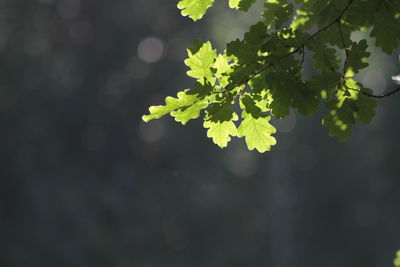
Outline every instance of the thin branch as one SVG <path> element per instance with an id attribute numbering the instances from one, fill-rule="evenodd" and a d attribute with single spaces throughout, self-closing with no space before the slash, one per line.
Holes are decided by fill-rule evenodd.
<path id="1" fill-rule="evenodd" d="M 320 29 L 316 32 L 307 38 L 306 41 L 308 41 L 312 39 L 332 26 L 338 23 L 340 24 L 340 21 L 353 2 L 355 0 L 349 0 L 347 4 L 338 16 L 337 18 L 327 25 Z M 253 78 L 257 75 L 265 71 L 274 65 L 272 63 L 268 63 L 268 64 L 264 66 L 260 69 L 245 79 L 234 84 L 233 83 L 233 88 L 234 88 L 241 85 L 246 84 Z M 306 44 L 302 44 L 292 51 L 280 57 L 279 60 L 285 59 L 286 58 L 296 53 L 301 52 L 302 48 L 304 51 L 304 45 Z M 224 91 L 220 91 L 220 93 L 229 92 L 226 90 L 222 90 Z"/>
<path id="2" fill-rule="evenodd" d="M 278 34 L 277 37 L 278 40 L 284 47 L 289 48 L 293 48 L 294 46 L 287 45 L 283 42 L 279 36 Z"/>
<path id="3" fill-rule="evenodd" d="M 341 23 L 340 21 L 338 24 L 338 26 L 339 34 L 341 38 L 342 44 L 345 51 L 346 57 L 346 59 L 345 64 L 348 59 L 349 57 L 349 52 L 346 46 L 342 30 Z"/>
<path id="4" fill-rule="evenodd" d="M 346 56 L 343 67 L 343 73 L 342 78 L 344 78 L 346 73 L 347 66 L 350 54 L 346 46 L 342 30 L 341 23 L 339 20 L 338 25 L 339 35 L 340 35 L 343 47 L 345 51 Z"/>
<path id="5" fill-rule="evenodd" d="M 340 21 L 346 12 L 353 2 L 355 0 L 349 0 L 349 1 L 345 7 L 336 19 L 324 27 L 320 29 L 315 33 L 308 38 L 308 40 L 312 39 L 322 32 L 324 31 L 333 25 L 339 22 L 341 22 Z"/>
<path id="6" fill-rule="evenodd" d="M 305 60 L 305 49 L 303 44 L 301 50 L 302 57 L 301 61 L 301 65 L 303 65 Z"/>
<path id="7" fill-rule="evenodd" d="M 387 93 L 380 95 L 376 95 L 365 92 L 360 92 L 364 95 L 369 97 L 381 99 L 392 95 L 396 93 L 400 92 L 400 87 L 397 88 Z"/>
<path id="8" fill-rule="evenodd" d="M 392 95 L 396 93 L 400 92 L 400 86 L 397 88 L 389 92 L 385 93 L 381 95 L 377 95 L 365 92 L 360 89 L 353 88 L 349 87 L 346 86 L 346 89 L 359 92 L 364 95 L 369 97 L 374 98 L 381 99 Z"/>
<path id="9" fill-rule="evenodd" d="M 341 21 L 339 19 L 338 24 L 338 29 L 339 33 L 346 56 L 345 60 L 343 64 L 343 73 L 341 79 L 338 83 L 336 88 L 336 92 L 342 84 L 342 82 L 345 78 L 347 66 L 349 58 L 349 52 L 346 46 L 343 34 L 341 25 Z M 346 90 L 349 90 L 349 88 L 345 85 Z"/>

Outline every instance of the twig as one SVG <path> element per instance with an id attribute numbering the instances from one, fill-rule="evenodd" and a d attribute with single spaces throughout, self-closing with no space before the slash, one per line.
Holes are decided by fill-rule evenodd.
<path id="1" fill-rule="evenodd" d="M 400 87 L 397 88 L 387 93 L 380 95 L 376 95 L 365 92 L 363 92 L 361 91 L 362 94 L 369 97 L 381 99 L 392 95 L 399 92 L 400 91 Z"/>
<path id="2" fill-rule="evenodd" d="M 381 95 L 377 95 L 365 92 L 360 89 L 353 88 L 349 87 L 346 86 L 346 89 L 354 91 L 357 91 L 366 96 L 373 98 L 381 99 L 392 95 L 396 93 L 400 92 L 400 87 L 397 88 L 389 92 L 385 93 Z"/>
<path id="3" fill-rule="evenodd" d="M 306 41 L 308 41 L 312 39 L 335 24 L 339 23 L 340 25 L 340 21 L 346 12 L 353 2 L 355 0 L 349 0 L 347 4 L 338 16 L 337 18 L 327 25 L 320 29 L 316 32 L 307 38 Z M 246 84 L 253 78 L 257 75 L 265 71 L 274 65 L 272 63 L 268 63 L 268 64 L 262 67 L 262 68 L 255 72 L 245 79 L 234 84 L 233 83 L 233 88 L 237 87 L 241 85 Z M 304 45 L 306 44 L 302 44 L 292 51 L 280 57 L 279 60 L 281 60 L 301 51 L 302 48 L 304 52 Z M 230 89 L 230 90 L 225 90 L 219 92 L 221 93 L 227 92 L 229 91 L 233 89 Z"/>
<path id="4" fill-rule="evenodd" d="M 339 33 L 346 56 L 343 66 L 343 73 L 340 81 L 338 82 L 336 92 L 342 84 L 342 82 L 345 78 L 347 66 L 349 58 L 349 52 L 346 46 L 343 34 L 341 25 L 341 21 L 339 19 L 338 24 L 338 29 Z M 349 89 L 346 85 L 345 87 L 348 92 L 348 90 Z"/>
<path id="5" fill-rule="evenodd" d="M 340 21 L 346 12 L 353 2 L 355 0 L 349 0 L 349 1 L 345 7 L 336 19 L 324 27 L 320 29 L 315 33 L 308 38 L 307 40 L 313 39 L 315 37 L 319 34 L 327 29 L 333 25 L 339 22 L 341 22 Z"/>

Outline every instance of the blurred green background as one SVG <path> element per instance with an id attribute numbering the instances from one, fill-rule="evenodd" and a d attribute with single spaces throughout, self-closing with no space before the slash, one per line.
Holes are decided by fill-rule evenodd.
<path id="1" fill-rule="evenodd" d="M 0 209 L 0 267 L 23 266 L 169 267 L 192 266 L 197 267 L 244 266 L 295 267 L 323 266 L 328 267 L 391 267 L 395 253 L 400 247 L 400 158 L 399 95 L 381 100 L 373 123 L 368 126 L 357 126 L 349 142 L 340 142 L 330 137 L 321 125 L 322 112 L 312 119 L 294 114 L 281 121 L 276 121 L 278 145 L 264 155 L 247 149 L 243 140 L 233 140 L 228 148 L 221 150 L 208 139 L 200 121 L 192 121 L 185 128 L 168 117 L 145 124 L 141 119 L 149 106 L 161 104 L 165 96 L 192 86 L 193 81 L 186 77 L 183 61 L 186 55 L 185 49 L 196 38 L 211 40 L 221 52 L 226 42 L 242 35 L 250 24 L 257 20 L 260 10 L 254 7 L 249 14 L 228 10 L 226 1 L 218 1 L 202 21 L 195 23 L 181 16 L 176 7 L 177 0 L 0 0 L 0 150 L 1 160 Z M 372 49 L 371 66 L 358 78 L 377 93 L 394 88 L 391 75 L 400 73 L 397 55 L 387 56 Z M 305 73 L 312 73 L 311 62 Z"/>

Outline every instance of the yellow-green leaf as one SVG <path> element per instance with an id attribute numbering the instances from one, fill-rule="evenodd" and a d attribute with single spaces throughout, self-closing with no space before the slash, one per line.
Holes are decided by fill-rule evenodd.
<path id="1" fill-rule="evenodd" d="M 248 149 L 251 150 L 255 149 L 262 153 L 270 150 L 272 146 L 276 144 L 276 139 L 272 136 L 276 131 L 275 127 L 270 124 L 270 116 L 261 117 L 255 118 L 250 114 L 243 112 L 242 118 L 244 118 L 238 129 L 238 137 L 244 137 L 247 144 Z"/>
<path id="2" fill-rule="evenodd" d="M 236 126 L 233 121 L 237 120 L 238 116 L 234 113 L 233 114 L 232 119 L 228 121 L 204 121 L 204 125 L 203 123 L 204 128 L 208 128 L 207 135 L 207 137 L 212 138 L 214 143 L 218 145 L 218 146 L 222 148 L 226 147 L 231 138 L 230 136 L 236 136 L 237 134 L 237 130 Z"/>
<path id="3" fill-rule="evenodd" d="M 182 10 L 181 13 L 184 16 L 188 16 L 194 20 L 195 21 L 201 19 L 207 10 L 214 2 L 214 0 L 181 0 L 178 4 L 178 8 Z"/>

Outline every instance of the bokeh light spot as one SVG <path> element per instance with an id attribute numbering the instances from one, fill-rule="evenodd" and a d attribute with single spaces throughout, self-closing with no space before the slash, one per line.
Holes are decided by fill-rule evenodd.
<path id="1" fill-rule="evenodd" d="M 162 58 L 164 51 L 164 46 L 163 42 L 159 39 L 157 38 L 146 38 L 139 43 L 138 48 L 138 57 L 144 62 L 149 63 L 153 63 L 157 62 Z"/>

